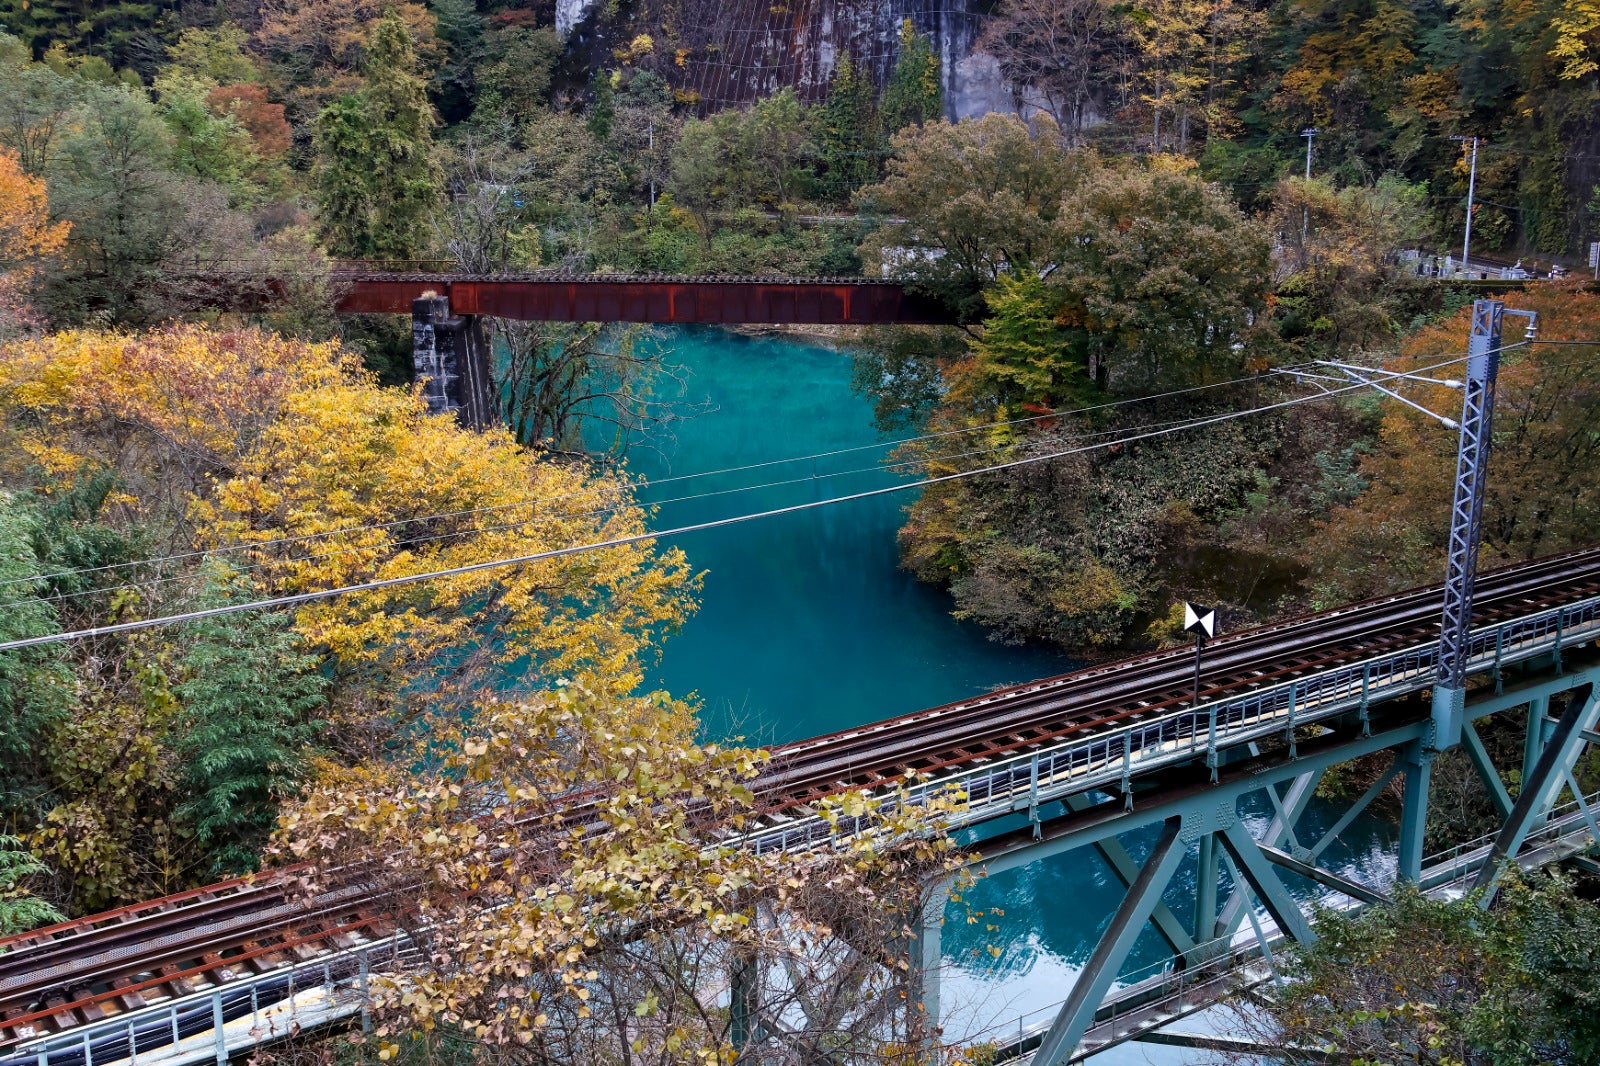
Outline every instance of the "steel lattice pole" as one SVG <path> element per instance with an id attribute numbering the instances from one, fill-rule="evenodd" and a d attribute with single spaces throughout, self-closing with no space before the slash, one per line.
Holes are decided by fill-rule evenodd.
<path id="1" fill-rule="evenodd" d="M 1492 415 L 1502 338 L 1503 301 L 1481 300 L 1474 302 L 1452 511 L 1441 633 L 1433 704 L 1434 748 L 1442 751 L 1459 743 L 1462 726 L 1465 669 L 1470 650 L 1468 646 L 1484 492 L 1491 439 Z"/>

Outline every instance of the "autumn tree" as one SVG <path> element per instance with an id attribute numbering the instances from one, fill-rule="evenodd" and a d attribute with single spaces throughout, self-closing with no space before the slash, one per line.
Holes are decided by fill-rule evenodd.
<path id="1" fill-rule="evenodd" d="M 1280 336 L 1298 346 L 1344 354 L 1385 348 L 1393 337 L 1406 277 L 1397 253 L 1417 241 L 1425 233 L 1425 190 L 1390 173 L 1371 186 L 1353 186 L 1336 190 L 1324 180 L 1283 179 L 1274 191 L 1271 223 L 1279 236 L 1274 258 L 1277 301 L 1275 311 Z"/>
<path id="2" fill-rule="evenodd" d="M 1060 207 L 1051 247 L 1057 268 L 1048 277 L 1049 286 L 1064 299 L 1060 318 L 1085 356 L 1086 370 L 1100 387 L 1128 394 L 1237 374 L 1256 338 L 1268 290 L 1270 242 L 1262 226 L 1246 218 L 1222 191 L 1200 180 L 1189 168 L 1155 161 L 1148 165 L 1108 164 L 1070 191 Z"/>
<path id="3" fill-rule="evenodd" d="M 380 1049 L 453 1032 L 487 1052 L 502 1051 L 537 1065 L 613 1059 L 658 1066 L 689 1061 L 730 1064 L 742 1054 L 807 1059 L 821 1052 L 840 1062 L 919 1061 L 937 1050 L 936 1035 L 914 996 L 918 969 L 905 960 L 906 929 L 917 927 L 931 881 L 954 874 L 958 859 L 938 827 L 943 801 L 919 811 L 849 793 L 822 801 L 822 814 L 845 830 L 835 849 L 757 854 L 737 841 L 756 811 L 752 786 L 766 759 L 764 752 L 694 741 L 695 717 L 663 694 L 620 700 L 577 680 L 522 702 L 485 701 L 470 722 L 444 727 L 378 773 L 329 776 L 285 817 L 281 853 L 285 860 L 310 863 L 312 888 L 358 858 L 402 925 L 425 947 L 423 964 L 377 986 Z M 737 970 L 751 1015 L 742 1038 L 723 991 Z M 871 814 L 876 832 L 849 836 L 853 817 Z"/>
<path id="4" fill-rule="evenodd" d="M 1484 503 L 1482 565 L 1524 561 L 1588 543 L 1600 500 L 1592 472 L 1600 445 L 1590 431 L 1600 398 L 1600 375 L 1585 347 L 1536 347 L 1507 351 L 1502 357 L 1496 403 L 1495 428 Z M 1376 450 L 1361 463 L 1361 475 L 1369 487 L 1349 505 L 1335 512 L 1307 546 L 1316 574 L 1319 601 L 1330 605 L 1436 580 L 1443 571 L 1457 439 L 1431 418 L 1401 404 L 1385 402 Z M 1592 341 L 1600 337 L 1600 298 L 1574 289 L 1530 290 L 1506 297 L 1508 305 L 1538 311 L 1541 340 Z M 1469 307 L 1407 339 L 1393 368 L 1411 370 L 1457 359 L 1469 330 Z M 1412 399 L 1453 419 L 1460 410 L 1460 393 L 1440 386 L 1417 389 Z M 1460 376 L 1447 365 L 1438 374 Z"/>
<path id="5" fill-rule="evenodd" d="M 869 234 L 860 251 L 868 264 L 919 292 L 939 297 L 966 318 L 979 317 L 984 307 L 983 291 L 1010 269 L 1043 268 L 1054 251 L 1052 232 L 1066 194 L 1086 173 L 1085 157 L 1061 152 L 1051 127 L 1032 128 L 1015 117 L 993 114 L 955 124 L 936 122 L 903 131 L 894 138 L 885 180 L 862 191 L 862 199 L 886 215 L 905 219 L 904 224 L 884 225 Z"/>
<path id="6" fill-rule="evenodd" d="M 517 448 L 507 432 L 470 432 L 429 414 L 413 392 L 378 387 L 349 350 L 258 333 L 185 327 L 147 334 L 68 333 L 12 344 L 0 366 L 0 413 L 8 444 L 3 475 L 30 493 L 1 546 L 4 573 L 50 578 L 10 584 L 3 619 L 20 635 L 175 612 L 228 599 L 256 598 L 417 574 L 643 534 L 645 519 L 623 482 Z M 57 873 L 51 897 L 77 911 L 155 894 L 249 865 L 281 802 L 304 784 L 310 739 L 337 761 L 381 760 L 433 716 L 463 713 L 481 691 L 537 691 L 560 675 L 592 676 L 611 693 L 637 685 L 659 640 L 691 612 L 696 583 L 679 553 L 659 553 L 647 542 L 324 601 L 287 614 L 245 615 L 70 646 L 59 655 L 28 651 L 0 656 L 0 711 L 10 719 L 3 736 L 51 752 L 47 760 L 5 760 L 0 797 Z"/>
<path id="7" fill-rule="evenodd" d="M 336 98 L 360 90 L 376 39 L 374 28 L 391 15 L 402 22 L 414 47 L 430 62 L 435 52 L 434 18 L 423 4 L 404 0 L 396 3 L 385 0 L 268 0 L 260 6 L 261 20 L 252 37 L 256 46 L 270 58 L 284 84 L 289 88 L 298 114 L 307 117 Z"/>
<path id="8" fill-rule="evenodd" d="M 1115 67 L 1108 55 L 1123 33 L 1120 19 L 1104 0 L 1007 0 L 997 8 L 978 41 L 977 47 L 995 58 L 1023 105 L 1044 111 L 1074 143 L 1081 140 L 1089 115 L 1106 107 Z"/>
<path id="9" fill-rule="evenodd" d="M 1139 78 L 1144 90 L 1140 98 L 1149 109 L 1152 125 L 1151 149 L 1158 151 L 1170 143 L 1181 153 L 1188 151 L 1191 125 L 1199 118 L 1209 135 L 1228 130 L 1228 87 L 1235 67 L 1248 56 L 1252 35 L 1259 30 L 1262 20 L 1249 5 L 1227 0 L 1156 0 L 1131 11 L 1125 23 L 1137 55 Z M 1171 117 L 1164 139 L 1163 117 Z"/>
<path id="10" fill-rule="evenodd" d="M 367 86 L 328 104 L 316 118 L 317 194 L 322 231 L 333 253 L 353 258 L 416 259 L 426 241 L 428 221 L 440 189 L 432 135 L 436 118 L 417 70 L 408 30 L 401 16 L 391 9 L 376 25 L 365 70 Z"/>
<path id="11" fill-rule="evenodd" d="M 29 284 L 39 260 L 58 253 L 66 242 L 70 223 L 50 221 L 45 181 L 27 174 L 20 167 L 17 153 L 0 147 L 0 342 L 33 326 L 35 319 L 27 297 Z"/>

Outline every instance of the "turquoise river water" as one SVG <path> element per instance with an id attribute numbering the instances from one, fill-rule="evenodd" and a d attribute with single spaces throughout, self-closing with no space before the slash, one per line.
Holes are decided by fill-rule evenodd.
<path id="1" fill-rule="evenodd" d="M 959 699 L 991 689 L 1069 670 L 1075 663 L 1059 649 L 1002 646 L 986 639 L 983 629 L 951 619 L 948 595 L 917 582 L 897 567 L 896 533 L 911 495 L 902 492 L 687 534 L 674 541 L 705 576 L 702 610 L 666 646 L 653 682 L 680 696 L 699 696 L 707 734 L 767 744 L 808 737 Z M 870 403 L 850 390 L 850 359 L 831 347 L 781 338 L 753 338 L 712 330 L 683 330 L 665 336 L 674 358 L 691 372 L 685 400 L 710 402 L 715 409 L 672 427 L 629 454 L 630 467 L 653 482 L 643 498 L 662 502 L 655 528 L 667 528 L 851 494 L 896 483 L 878 464 L 886 450 L 871 422 Z M 1102 863 L 1086 854 L 1072 854 L 983 880 L 947 913 L 942 999 L 946 1033 L 970 1037 L 1010 1026 L 1027 1011 L 1035 1022 L 1061 1000 L 1120 898 L 1120 886 Z M 1329 857 L 1354 873 L 1392 869 L 1391 830 L 1378 819 L 1364 819 Z M 1096 1062 L 1193 1062 L 1196 1053 L 1135 1043 L 1106 1053 Z M 1193 865 L 1176 878 L 1167 899 L 1179 915 L 1192 905 Z M 1159 939 L 1147 929 L 1129 966 L 1142 967 L 1164 957 Z M 1004 913 L 969 925 L 966 908 Z M 823 452 L 838 453 L 801 463 L 782 461 Z M 1127 840 L 1137 859 L 1144 842 Z M 687 475 L 749 467 L 709 477 Z"/>

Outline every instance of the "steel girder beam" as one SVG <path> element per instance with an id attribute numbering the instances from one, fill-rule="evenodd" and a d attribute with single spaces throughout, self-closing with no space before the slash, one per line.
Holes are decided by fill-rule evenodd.
<path id="1" fill-rule="evenodd" d="M 979 860 L 991 876 L 1179 815 L 1197 806 L 1222 807 L 1232 802 L 1234 811 L 1239 798 L 1273 784 L 1281 784 L 1343 762 L 1421 738 L 1428 725 L 1422 720 L 1398 725 L 1367 736 L 1321 738 L 1300 744 L 1299 758 L 1290 761 L 1283 753 L 1265 756 L 1255 762 L 1223 767 L 1218 783 L 1198 782 L 1175 788 L 1126 812 L 1120 799 L 1102 803 L 1076 816 L 1071 813 L 1041 823 L 1037 839 L 1030 828 L 978 843 Z"/>
<path id="2" fill-rule="evenodd" d="M 1273 799 L 1276 813 L 1263 838 L 1265 843 L 1275 846 L 1288 834 L 1292 837 L 1293 827 L 1308 806 L 1324 771 L 1320 768 L 1297 775 L 1290 781 L 1287 797 L 1279 799 L 1275 783 L 1267 785 L 1266 790 Z M 1224 906 L 1214 931 L 1215 937 L 1230 936 L 1235 933 L 1249 913 L 1249 899 L 1242 886 L 1237 885 Z"/>
<path id="3" fill-rule="evenodd" d="M 1313 861 L 1319 857 L 1354 821 L 1377 797 L 1402 770 L 1401 762 L 1397 757 L 1386 772 L 1379 776 L 1353 805 L 1349 807 L 1336 823 L 1330 827 L 1310 850 Z"/>
<path id="4" fill-rule="evenodd" d="M 1166 818 L 1160 836 L 1078 977 L 1033 1060 L 1034 1066 L 1061 1066 L 1093 1022 L 1095 1011 L 1115 980 L 1119 970 L 1187 850 L 1179 845 L 1182 816 Z"/>
<path id="5" fill-rule="evenodd" d="M 1600 823 L 1597 823 L 1595 811 L 1588 803 L 1570 766 L 1563 771 L 1566 785 L 1570 790 L 1594 840 L 1600 843 Z"/>
<path id="6" fill-rule="evenodd" d="M 1291 897 L 1258 843 L 1241 823 L 1236 822 L 1218 834 L 1221 842 L 1280 929 L 1301 943 L 1310 943 L 1317 939 L 1297 902 Z"/>
<path id="7" fill-rule="evenodd" d="M 1521 769 L 1523 783 L 1529 780 L 1537 764 L 1539 756 L 1543 749 L 1548 729 L 1547 721 L 1549 698 L 1545 696 L 1529 701 L 1523 761 Z"/>
<path id="8" fill-rule="evenodd" d="M 1462 741 L 1467 754 L 1486 789 L 1499 817 L 1503 819 L 1509 817 L 1513 804 L 1512 800 L 1475 727 L 1470 721 L 1463 724 Z"/>
<path id="9" fill-rule="evenodd" d="M 729 977 L 729 1020 L 728 1039 L 734 1050 L 742 1056 L 745 1049 L 758 1039 L 759 1017 L 761 1010 L 759 999 L 760 972 L 758 960 L 753 954 L 742 952 L 734 958 Z"/>
<path id="10" fill-rule="evenodd" d="M 1198 925 L 1195 936 L 1191 937 L 1182 922 L 1167 904 L 1158 900 L 1151 918 L 1155 928 L 1176 955 L 1185 955 L 1194 950 L 1196 939 L 1203 939 Z M 1139 874 L 1140 868 L 1117 838 L 1098 840 L 1093 845 L 1126 890 L 1131 888 Z M 1086 797 L 1073 796 L 1065 801 L 1067 809 L 1081 811 L 1091 806 Z"/>
<path id="11" fill-rule="evenodd" d="M 1219 879 L 1220 875 L 1219 856 L 1214 833 L 1203 833 L 1197 843 L 1197 863 L 1194 926 L 1196 940 L 1206 942 L 1214 940 L 1217 914 Z"/>
<path id="12" fill-rule="evenodd" d="M 1372 904 L 1386 904 L 1391 901 L 1381 893 L 1369 887 L 1301 860 L 1272 846 L 1260 844 L 1260 849 L 1265 857 L 1274 864 L 1365 903 Z"/>
<path id="13" fill-rule="evenodd" d="M 1197 1050 L 1225 1053 L 1229 1061 L 1251 1058 L 1273 1061 L 1281 1058 L 1285 1049 L 1281 1046 L 1265 1044 L 1247 1039 L 1166 1029 L 1153 1031 L 1134 1037 L 1138 1042 Z M 1292 1049 L 1294 1061 L 1342 1061 L 1336 1052 L 1296 1045 Z"/>
<path id="14" fill-rule="evenodd" d="M 940 1025 L 940 987 L 942 964 L 942 928 L 952 882 L 949 878 L 943 878 L 931 886 L 928 898 L 924 903 L 918 928 L 915 932 L 917 954 L 912 961 L 919 966 L 916 975 L 919 995 L 918 1002 L 910 1005 L 911 1009 L 921 1008 L 927 1018 L 930 1030 Z"/>
<path id="15" fill-rule="evenodd" d="M 1593 729 L 1600 714 L 1600 684 L 1590 683 L 1586 693 L 1573 695 L 1566 710 L 1551 731 L 1531 775 L 1526 779 L 1510 814 L 1493 844 L 1489 857 L 1479 872 L 1473 888 L 1481 892 L 1480 904 L 1486 908 L 1493 899 L 1503 860 L 1515 856 L 1536 820 L 1548 812 L 1566 781 L 1573 762 L 1586 744 L 1582 733 Z"/>

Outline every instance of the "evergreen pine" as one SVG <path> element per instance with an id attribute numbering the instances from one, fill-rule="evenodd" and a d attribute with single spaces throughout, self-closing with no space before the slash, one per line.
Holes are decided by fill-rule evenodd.
<path id="1" fill-rule="evenodd" d="M 441 185 L 431 133 L 437 121 L 415 58 L 404 20 L 392 9 L 376 24 L 366 70 L 367 83 L 361 91 L 330 102 L 316 118 L 315 141 L 318 162 L 317 191 L 321 229 L 331 251 L 343 257 L 408 260 L 417 258 L 426 244 L 428 221 Z"/>
<path id="2" fill-rule="evenodd" d="M 183 768 L 179 786 L 185 796 L 174 813 L 191 826 L 210 859 L 210 877 L 235 875 L 255 869 L 261 848 L 275 824 L 280 803 L 302 780 L 315 732 L 311 714 L 323 701 L 324 678 L 317 671 L 317 657 L 299 651 L 290 616 L 282 612 L 245 612 L 195 621 L 185 626 L 185 646 L 178 661 L 184 678 L 173 690 L 182 707 L 173 746 Z M 235 597 L 248 598 L 249 584 L 215 571 L 209 577 L 202 607 L 219 605 Z"/>

